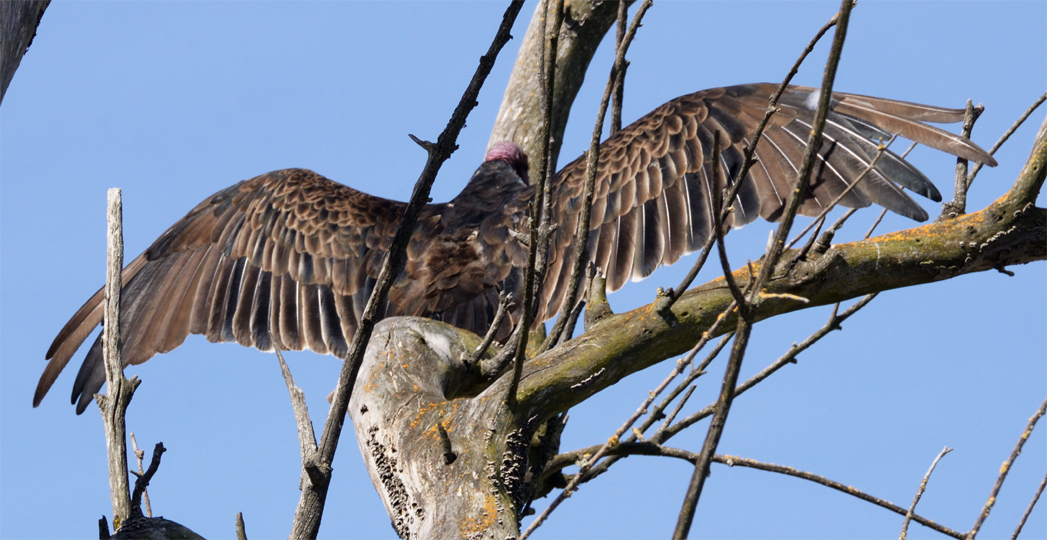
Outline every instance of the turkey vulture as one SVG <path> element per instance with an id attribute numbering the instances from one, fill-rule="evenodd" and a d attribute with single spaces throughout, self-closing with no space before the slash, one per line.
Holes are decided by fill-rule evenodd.
<path id="1" fill-rule="evenodd" d="M 371 196 L 301 168 L 267 173 L 223 189 L 193 209 L 123 269 L 121 348 L 124 365 L 139 364 L 179 346 L 189 333 L 205 335 L 209 341 L 236 342 L 265 351 L 307 349 L 344 358 L 406 203 Z M 601 147 L 589 241 L 591 262 L 602 269 L 612 292 L 701 247 L 712 230 L 708 193 L 719 193 L 742 165 L 744 145 L 762 117 L 776 85 L 755 84 L 705 90 L 669 101 L 609 138 Z M 527 181 L 527 157 L 513 142 L 495 144 L 461 193 L 449 202 L 424 207 L 407 251 L 407 263 L 379 315 L 431 316 L 482 335 L 488 329 L 497 307 L 499 290 L 517 291 L 526 259 L 527 206 L 535 191 Z M 800 213 L 813 216 L 855 181 L 877 152 L 877 140 L 897 135 L 975 162 L 995 165 L 995 159 L 969 140 L 923 123 L 961 122 L 964 111 L 835 92 L 823 143 Z M 743 180 L 725 225 L 740 227 L 760 217 L 777 221 L 803 155 L 819 90 L 789 86 L 756 149 L 757 162 Z M 563 301 L 573 258 L 573 241 L 582 202 L 585 168 L 584 155 L 567 165 L 552 179 L 552 221 L 559 225 L 551 237 L 549 262 L 534 323 L 553 318 Z M 917 221 L 929 216 L 898 185 L 938 202 L 942 198 L 932 183 L 911 165 L 890 151 L 840 203 L 853 209 L 875 203 Z M 66 364 L 103 317 L 103 293 L 101 289 L 72 316 L 46 353 L 49 363 L 41 377 L 33 400 L 38 405 Z M 80 414 L 105 381 L 100 335 L 91 347 L 76 377 L 71 398 Z M 710 178 L 713 133 L 728 143 L 719 155 L 726 177 Z"/>

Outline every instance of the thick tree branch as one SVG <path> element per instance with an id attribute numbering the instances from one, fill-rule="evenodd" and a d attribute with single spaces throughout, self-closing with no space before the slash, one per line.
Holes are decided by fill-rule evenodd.
<path id="1" fill-rule="evenodd" d="M 832 304 L 868 294 L 949 279 L 961 275 L 1047 259 L 1047 210 L 1032 206 L 1047 171 L 1047 137 L 1042 129 L 1028 163 L 1010 191 L 984 210 L 941 223 L 934 223 L 866 240 L 833 246 L 817 260 L 800 262 L 790 275 L 774 275 L 767 287 L 766 293 L 796 295 L 809 299 L 809 305 L 780 298 L 764 301 L 755 311 L 756 321 L 813 306 Z M 678 324 L 671 327 L 648 305 L 626 313 L 609 315 L 593 324 L 591 330 L 558 348 L 532 359 L 526 366 L 520 393 L 521 403 L 529 403 L 525 410 L 541 410 L 544 418 L 566 410 L 626 376 L 668 358 L 685 353 L 733 300 L 722 278 L 687 292 L 672 309 Z M 569 388 L 599 372 L 601 376 L 582 392 L 571 392 Z M 747 283 L 750 277 L 747 267 L 734 272 L 739 283 Z M 755 263 L 757 273 L 763 265 Z"/>

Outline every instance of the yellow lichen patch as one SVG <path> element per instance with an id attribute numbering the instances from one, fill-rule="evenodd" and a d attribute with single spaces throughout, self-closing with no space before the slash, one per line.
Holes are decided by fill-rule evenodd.
<path id="1" fill-rule="evenodd" d="M 462 537 L 467 538 L 477 538 L 482 536 L 495 522 L 497 511 L 497 500 L 490 494 L 485 494 L 484 505 L 477 516 L 473 517 L 467 517 L 460 522 L 459 527 Z"/>

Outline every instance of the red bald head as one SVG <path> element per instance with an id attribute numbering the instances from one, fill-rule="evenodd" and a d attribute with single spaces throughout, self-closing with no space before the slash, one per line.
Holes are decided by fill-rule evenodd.
<path id="1" fill-rule="evenodd" d="M 485 161 L 501 160 L 509 164 L 525 183 L 529 182 L 528 171 L 528 159 L 526 154 L 515 143 L 508 141 L 503 141 L 495 144 L 490 148 L 484 160 Z"/>

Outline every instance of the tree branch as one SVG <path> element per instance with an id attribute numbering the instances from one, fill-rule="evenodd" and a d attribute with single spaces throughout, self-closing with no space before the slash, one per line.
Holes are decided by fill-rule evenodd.
<path id="1" fill-rule="evenodd" d="M 0 57 L 3 61 L 0 65 L 0 104 L 3 99 L 23 56 L 28 50 L 32 43 L 43 15 L 51 0 L 5 0 L 4 9 L 0 10 L 0 32 L 3 36 L 0 40 Z"/>
<path id="2" fill-rule="evenodd" d="M 557 162 L 565 128 L 576 96 L 584 81 L 585 74 L 602 38 L 614 23 L 617 15 L 617 2 L 586 0 L 567 3 L 564 15 L 565 23 L 560 30 L 556 69 L 561 75 L 555 81 L 553 108 L 553 121 L 548 135 L 553 140 L 548 158 L 553 164 Z M 543 52 L 542 39 L 536 39 L 542 5 L 539 3 L 518 53 L 492 132 L 488 146 L 503 141 L 514 141 L 530 156 L 539 155 L 543 143 L 538 136 L 541 120 L 539 98 L 541 87 L 540 72 L 537 68 L 539 55 Z M 537 179 L 542 173 L 535 162 L 530 162 L 530 178 Z"/>
<path id="3" fill-rule="evenodd" d="M 724 455 L 713 455 L 713 462 L 724 464 L 730 467 L 739 466 L 777 473 L 814 482 L 866 501 L 904 516 L 907 510 L 887 501 L 867 494 L 850 486 L 846 486 L 822 476 L 789 467 L 762 462 L 738 456 Z M 621 444 L 607 454 L 611 457 L 622 457 L 630 455 L 641 455 L 671 457 L 686 460 L 694 464 L 698 459 L 698 454 L 677 448 L 662 446 L 652 442 L 634 442 Z M 556 457 L 549 465 L 563 468 L 571 465 L 598 447 L 594 446 L 562 454 Z M 912 520 L 934 530 L 960 540 L 964 538 L 963 533 L 950 529 L 921 516 L 913 514 Z"/>
<path id="4" fill-rule="evenodd" d="M 522 5 L 522 0 L 513 0 L 507 9 L 493 42 L 485 56 L 481 57 L 479 65 L 444 131 L 439 135 L 437 142 L 428 149 L 428 158 L 400 222 L 372 293 L 368 301 L 346 356 L 319 446 L 320 467 L 331 467 L 345 419 L 346 411 L 365 350 L 377 319 L 378 308 L 386 303 L 389 290 L 405 266 L 407 244 L 413 232 L 418 215 L 429 200 L 430 189 L 442 164 L 457 147 L 456 141 L 469 113 L 477 104 L 476 98 L 501 49 L 510 38 L 510 31 Z M 311 483 L 304 487 L 296 513 L 290 537 L 296 539 L 315 538 L 318 533 L 330 478 L 330 470 L 326 470 L 322 484 Z"/>
<path id="5" fill-rule="evenodd" d="M 130 381 L 124 377 L 119 345 L 120 341 L 120 295 L 122 288 L 123 246 L 121 189 L 112 187 L 108 193 L 107 273 L 104 297 L 103 346 L 107 391 L 105 395 L 96 394 L 95 399 L 99 407 L 104 425 L 108 458 L 111 502 L 113 509 L 113 526 L 116 531 L 131 517 L 131 504 L 129 491 L 125 425 L 126 410 L 140 381 L 134 376 Z"/>
<path id="6" fill-rule="evenodd" d="M 796 295 L 810 300 L 808 304 L 782 299 L 768 299 L 754 309 L 755 321 L 802 309 L 830 304 L 873 293 L 949 279 L 955 276 L 1047 259 L 1047 211 L 1033 206 L 1027 199 L 1037 193 L 1047 166 L 1047 137 L 1041 132 L 1029 162 L 1009 192 L 984 210 L 939 223 L 934 223 L 866 240 L 833 246 L 817 260 L 800 262 L 790 275 L 775 275 L 764 293 Z M 673 356 L 684 354 L 702 335 L 733 300 L 721 278 L 707 284 L 687 292 L 672 309 L 678 323 L 672 327 L 655 314 L 652 304 L 623 314 L 611 314 L 597 321 L 587 332 L 562 346 L 536 357 L 526 364 L 519 399 L 551 417 L 635 372 Z M 600 371 L 602 376 L 582 392 L 569 392 L 570 387 Z M 751 276 L 747 267 L 734 272 L 739 283 L 747 283 Z M 753 265 L 758 272 L 764 265 L 759 261 Z"/>
<path id="7" fill-rule="evenodd" d="M 931 465 L 921 481 L 913 500 L 908 510 L 905 515 L 900 533 L 899 540 L 906 540 L 909 523 L 915 515 L 915 509 L 926 488 L 930 476 L 933 472 L 941 458 L 953 450 L 946 447 L 936 456 Z"/>
<path id="8" fill-rule="evenodd" d="M 966 535 L 966 540 L 973 540 L 976 536 L 995 503 L 998 494 L 1005 480 L 1010 469 L 1039 419 L 1047 412 L 1047 399 L 1045 399 L 1039 408 L 1029 420 L 1027 426 L 1023 431 L 1011 454 L 1001 467 L 998 477 L 993 487 L 989 497 L 984 506 L 971 530 Z"/>

